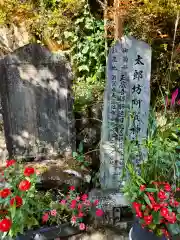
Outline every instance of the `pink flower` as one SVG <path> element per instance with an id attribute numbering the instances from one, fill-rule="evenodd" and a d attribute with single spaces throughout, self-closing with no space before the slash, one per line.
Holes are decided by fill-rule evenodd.
<path id="1" fill-rule="evenodd" d="M 97 209 L 96 212 L 96 216 L 101 217 L 104 213 L 102 209 Z"/>
<path id="2" fill-rule="evenodd" d="M 85 225 L 84 223 L 80 223 L 79 225 L 79 229 L 82 230 L 84 230 L 86 226 Z"/>
<path id="3" fill-rule="evenodd" d="M 166 183 L 164 186 L 164 190 L 167 192 L 170 192 L 171 191 L 171 187 L 170 184 Z"/>
<path id="4" fill-rule="evenodd" d="M 175 105 L 175 101 L 178 95 L 179 90 L 178 89 L 178 88 L 172 93 L 171 106 Z"/>
<path id="5" fill-rule="evenodd" d="M 55 209 L 50 211 L 51 216 L 56 216 L 57 215 L 57 211 Z"/>
<path id="6" fill-rule="evenodd" d="M 85 200 L 84 203 L 84 205 L 89 206 L 91 205 L 91 202 L 89 200 Z"/>
<path id="7" fill-rule="evenodd" d="M 36 175 L 40 175 L 41 174 L 39 170 L 36 170 Z"/>
<path id="8" fill-rule="evenodd" d="M 78 217 L 80 217 L 80 218 L 84 216 L 85 215 L 81 212 L 79 212 Z"/>
<path id="9" fill-rule="evenodd" d="M 83 194 L 81 198 L 83 201 L 86 201 L 88 197 L 87 194 Z"/>
<path id="10" fill-rule="evenodd" d="M 79 203 L 77 207 L 78 209 L 82 209 L 82 204 Z"/>
<path id="11" fill-rule="evenodd" d="M 65 205 L 66 204 L 66 200 L 62 200 L 61 199 L 60 204 Z"/>
<path id="12" fill-rule="evenodd" d="M 71 203 L 70 208 L 73 209 L 76 207 L 76 203 L 77 203 L 75 199 L 71 201 Z"/>
<path id="13" fill-rule="evenodd" d="M 96 206 L 99 204 L 99 200 L 95 200 L 93 204 Z"/>
<path id="14" fill-rule="evenodd" d="M 71 222 L 76 223 L 76 218 L 77 220 L 76 216 L 72 216 L 71 221 Z"/>
<path id="15" fill-rule="evenodd" d="M 70 186 L 69 189 L 70 191 L 74 191 L 75 189 L 75 187 L 74 186 Z"/>
<path id="16" fill-rule="evenodd" d="M 77 195 L 76 200 L 79 201 L 80 199 L 79 195 L 78 197 Z"/>
<path id="17" fill-rule="evenodd" d="M 71 202 L 72 205 L 76 205 L 76 203 L 77 203 L 75 199 L 74 198 Z"/>
<path id="18" fill-rule="evenodd" d="M 49 218 L 49 217 L 48 213 L 45 213 L 42 217 L 42 221 L 45 222 L 47 222 Z"/>

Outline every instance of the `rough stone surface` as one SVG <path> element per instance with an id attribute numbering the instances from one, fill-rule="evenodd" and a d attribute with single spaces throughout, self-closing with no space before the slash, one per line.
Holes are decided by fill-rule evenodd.
<path id="1" fill-rule="evenodd" d="M 119 232 L 111 230 L 104 228 L 105 229 L 95 231 L 88 234 L 82 234 L 74 236 L 67 238 L 67 240 L 129 240 L 128 233 L 126 232 Z"/>
<path id="2" fill-rule="evenodd" d="M 4 55 L 12 52 L 20 47 L 21 47 L 29 43 L 30 41 L 31 36 L 30 35 L 28 32 L 27 26 L 28 24 L 23 21 L 24 22 L 20 23 L 17 25 L 13 23 L 11 23 L 9 27 L 7 26 L 1 26 L 0 29 L 0 57 L 4 56 Z"/>
<path id="3" fill-rule="evenodd" d="M 6 56 L 0 63 L 0 75 L 2 106 L 3 112 L 4 126 L 8 152 L 10 156 L 23 157 L 33 157 L 39 155 L 50 156 L 74 151 L 75 147 L 74 117 L 72 112 L 73 102 L 71 90 L 72 82 L 72 72 L 69 64 L 63 56 L 57 53 L 52 53 L 45 48 L 37 44 L 29 44 Z"/>

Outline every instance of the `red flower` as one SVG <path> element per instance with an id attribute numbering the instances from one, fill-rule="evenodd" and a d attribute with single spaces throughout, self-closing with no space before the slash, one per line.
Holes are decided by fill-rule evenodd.
<path id="1" fill-rule="evenodd" d="M 75 189 L 75 187 L 74 186 L 70 186 L 69 189 L 70 191 L 74 191 Z"/>
<path id="2" fill-rule="evenodd" d="M 47 222 L 49 218 L 49 217 L 48 213 L 45 213 L 42 217 L 42 221 L 45 222 Z"/>
<path id="3" fill-rule="evenodd" d="M 1 198 L 5 198 L 11 194 L 11 190 L 7 188 L 4 189 L 0 191 L 0 196 Z"/>
<path id="4" fill-rule="evenodd" d="M 176 221 L 176 216 L 174 212 L 168 212 L 170 213 L 165 216 L 165 217 L 169 223 L 174 224 Z"/>
<path id="5" fill-rule="evenodd" d="M 161 189 L 158 193 L 158 197 L 160 200 L 164 200 L 167 199 L 166 193 L 162 190 Z"/>
<path id="6" fill-rule="evenodd" d="M 147 188 L 146 187 L 145 185 L 141 185 L 140 187 L 140 191 L 144 192 L 143 191 Z"/>
<path id="7" fill-rule="evenodd" d="M 104 213 L 102 209 L 97 209 L 96 212 L 96 216 L 101 217 Z"/>
<path id="8" fill-rule="evenodd" d="M 88 197 L 87 194 L 83 194 L 81 198 L 83 201 L 86 201 Z"/>
<path id="9" fill-rule="evenodd" d="M 144 220 L 146 224 L 147 225 L 151 224 L 151 223 L 153 219 L 152 215 L 148 215 L 150 216 L 144 216 Z"/>
<path id="10" fill-rule="evenodd" d="M 23 201 L 21 197 L 20 196 L 16 196 L 10 200 L 10 204 L 12 207 L 15 203 L 15 205 L 17 208 L 21 206 L 23 203 Z"/>
<path id="11" fill-rule="evenodd" d="M 29 176 L 34 174 L 35 173 L 35 169 L 32 167 L 26 167 L 24 171 L 24 175 L 29 177 Z"/>
<path id="12" fill-rule="evenodd" d="M 72 206 L 73 205 L 76 205 L 77 201 L 75 199 L 71 201 Z"/>
<path id="13" fill-rule="evenodd" d="M 169 214 L 169 210 L 168 209 L 163 207 L 160 211 L 161 215 L 161 216 L 165 217 Z"/>
<path id="14" fill-rule="evenodd" d="M 136 202 L 134 202 L 132 203 L 134 210 L 135 208 L 135 210 L 140 208 L 141 204 Z"/>
<path id="15" fill-rule="evenodd" d="M 164 190 L 168 192 L 172 191 L 171 190 L 171 188 L 170 184 L 166 183 L 164 186 Z"/>
<path id="16" fill-rule="evenodd" d="M 19 189 L 22 191 L 30 190 L 28 189 L 31 187 L 31 183 L 27 180 L 22 180 L 19 185 Z"/>
<path id="17" fill-rule="evenodd" d="M 159 204 L 161 205 L 159 206 L 163 207 L 167 207 L 168 205 L 169 204 L 164 202 Z"/>
<path id="18" fill-rule="evenodd" d="M 84 216 L 85 215 L 81 212 L 79 212 L 78 217 L 80 217 L 80 218 Z"/>
<path id="19" fill-rule="evenodd" d="M 71 201 L 71 205 L 70 208 L 73 209 L 76 207 L 76 203 L 77 203 L 75 199 Z"/>
<path id="20" fill-rule="evenodd" d="M 136 215 L 138 218 L 142 218 L 143 216 L 142 212 L 141 211 L 137 211 L 136 214 Z"/>
<path id="21" fill-rule="evenodd" d="M 147 193 L 148 197 L 151 202 L 152 206 L 154 204 L 156 204 L 155 200 L 152 193 Z"/>
<path id="22" fill-rule="evenodd" d="M 8 232 L 10 230 L 12 223 L 10 219 L 6 218 L 0 221 L 0 231 L 3 232 Z"/>
<path id="23" fill-rule="evenodd" d="M 156 212 L 161 208 L 160 204 L 153 204 L 153 206 L 152 206 L 154 211 Z"/>
<path id="24" fill-rule="evenodd" d="M 15 164 L 16 162 L 16 160 L 6 160 L 6 167 L 9 167 Z"/>
<path id="25" fill-rule="evenodd" d="M 99 200 L 95 200 L 93 204 L 96 206 L 99 204 Z"/>
<path id="26" fill-rule="evenodd" d="M 170 205 L 173 207 L 178 207 L 180 204 L 180 203 L 173 198 L 171 198 L 170 201 Z"/>

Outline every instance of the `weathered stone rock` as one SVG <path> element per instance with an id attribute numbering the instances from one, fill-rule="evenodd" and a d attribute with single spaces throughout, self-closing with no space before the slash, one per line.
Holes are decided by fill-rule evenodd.
<path id="1" fill-rule="evenodd" d="M 75 138 L 74 119 L 72 111 L 73 106 L 73 102 L 71 90 L 72 81 L 72 72 L 69 64 L 63 56 L 57 53 L 52 53 L 45 48 L 37 44 L 29 44 L 17 50 L 13 53 L 8 55 L 0 62 L 1 91 L 4 125 L 7 147 L 10 156 L 22 157 L 33 157 L 39 155 L 49 156 L 66 153 L 71 154 L 75 149 Z"/>

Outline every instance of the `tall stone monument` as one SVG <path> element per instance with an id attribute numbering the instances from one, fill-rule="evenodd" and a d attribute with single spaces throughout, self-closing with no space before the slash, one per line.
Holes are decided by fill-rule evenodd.
<path id="1" fill-rule="evenodd" d="M 30 44 L 18 49 L 11 54 L 7 55 L 0 63 L 0 80 L 1 88 L 0 88 L 2 104 L 4 125 L 7 147 L 10 156 L 22 157 L 34 157 L 38 155 L 55 155 L 61 153 L 69 153 L 75 149 L 75 135 L 73 111 L 73 102 L 71 89 L 72 83 L 72 74 L 70 65 L 62 55 L 58 53 L 53 53 L 38 44 Z"/>
<path id="2" fill-rule="evenodd" d="M 125 137 L 130 141 L 135 140 L 139 145 L 147 136 L 148 121 L 150 98 L 150 84 L 151 62 L 151 49 L 149 45 L 142 41 L 136 40 L 135 38 L 127 36 L 123 36 L 110 50 L 108 58 L 107 69 L 107 80 L 104 98 L 103 119 L 101 140 L 100 155 L 101 164 L 100 169 L 100 181 L 102 189 L 105 190 L 115 189 L 122 197 L 120 203 L 125 204 L 121 190 L 124 184 L 122 178 L 124 163 L 124 157 Z M 135 166 L 146 157 L 146 153 L 145 149 L 141 149 L 141 153 L 132 160 Z M 141 155 L 141 160 L 139 157 Z"/>

